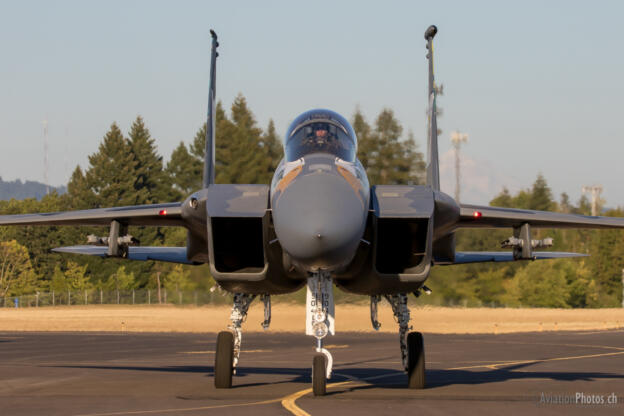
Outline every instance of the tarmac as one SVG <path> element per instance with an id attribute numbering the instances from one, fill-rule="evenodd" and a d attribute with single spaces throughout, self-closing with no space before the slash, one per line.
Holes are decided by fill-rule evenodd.
<path id="1" fill-rule="evenodd" d="M 469 335 L 425 334 L 427 389 L 409 391 L 400 360 L 398 335 L 385 333 L 342 333 L 327 339 L 326 346 L 334 356 L 334 372 L 325 397 L 312 397 L 310 379 L 314 339 L 303 334 L 285 333 L 244 333 L 242 354 L 232 389 L 215 389 L 212 379 L 216 334 L 150 333 L 60 333 L 0 332 L 0 415 L 251 415 L 349 415 L 460 414 L 499 415 L 504 413 L 541 414 L 624 414 L 624 330 Z"/>

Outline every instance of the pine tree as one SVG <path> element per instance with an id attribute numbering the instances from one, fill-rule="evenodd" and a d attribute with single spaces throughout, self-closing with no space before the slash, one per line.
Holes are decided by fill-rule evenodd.
<path id="1" fill-rule="evenodd" d="M 402 128 L 391 109 L 383 109 L 377 118 L 374 131 L 370 128 L 360 111 L 356 110 L 353 120 L 354 129 L 358 138 L 358 157 L 367 171 L 371 184 L 418 184 L 422 182 L 425 165 L 422 153 L 418 152 L 416 144 L 412 134 L 408 134 L 408 140 L 401 140 Z"/>
<path id="2" fill-rule="evenodd" d="M 261 146 L 263 149 L 267 158 L 270 162 L 267 174 L 272 176 L 280 161 L 283 157 L 283 145 L 276 131 L 274 121 L 270 118 L 266 131 L 262 135 L 260 139 Z"/>
<path id="3" fill-rule="evenodd" d="M 371 128 L 359 108 L 357 108 L 352 120 L 352 126 L 358 139 L 358 158 L 366 170 L 370 169 L 374 161 L 378 154 L 378 149 L 376 148 L 374 140 L 371 133 Z"/>
<path id="4" fill-rule="evenodd" d="M 183 198 L 193 192 L 202 188 L 203 167 L 199 160 L 189 152 L 183 141 L 178 146 L 173 152 L 167 165 L 166 172 L 171 179 L 175 191 L 178 191 L 178 199 Z"/>
<path id="5" fill-rule="evenodd" d="M 527 208 L 535 210 L 540 210 L 547 211 L 551 210 L 554 204 L 553 203 L 552 193 L 546 182 L 544 176 L 540 173 L 534 183 L 530 192 L 529 203 Z"/>
<path id="6" fill-rule="evenodd" d="M 513 207 L 513 199 L 509 192 L 509 191 L 505 186 L 503 189 L 495 198 L 490 201 L 489 205 L 495 207 Z"/>
<path id="7" fill-rule="evenodd" d="M 80 166 L 77 166 L 73 172 L 67 187 L 67 192 L 68 204 L 70 209 L 84 209 L 95 208 L 98 204 L 96 195 L 90 187 L 84 174 Z"/>
<path id="8" fill-rule="evenodd" d="M 217 103 L 215 111 L 216 123 L 215 163 L 216 183 L 247 183 L 251 184 L 260 183 L 270 183 L 274 171 L 282 155 L 282 147 L 275 130 L 274 123 L 270 120 L 266 133 L 259 128 L 253 115 L 248 107 L 245 97 L 239 94 L 234 101 L 231 108 L 231 120 L 226 114 L 221 103 Z M 180 162 L 172 160 L 168 166 L 168 171 L 185 178 L 197 177 L 195 189 L 200 189 L 202 182 L 205 147 L 206 124 L 204 123 L 195 136 L 190 146 L 190 155 L 193 161 L 183 168 L 178 168 L 181 162 L 189 160 L 180 146 L 176 150 L 176 157 Z M 181 187 L 179 182 L 176 178 L 176 187 Z"/>
<path id="9" fill-rule="evenodd" d="M 97 152 L 89 156 L 90 166 L 85 175 L 87 183 L 97 197 L 97 206 L 104 207 L 131 205 L 135 205 L 146 198 L 147 191 L 137 193 L 135 189 L 135 182 L 136 162 L 130 146 L 117 125 L 113 123 L 101 143 Z"/>
<path id="10" fill-rule="evenodd" d="M 266 164 L 270 163 L 260 146 L 262 131 L 257 125 L 253 115 L 249 109 L 245 98 L 239 94 L 235 99 L 231 108 L 231 135 L 228 135 L 228 141 L 223 143 L 226 148 L 221 148 L 223 157 L 220 172 L 217 173 L 217 182 L 224 183 L 270 183 L 270 176 L 267 172 Z"/>
<path id="11" fill-rule="evenodd" d="M 131 127 L 129 135 L 129 144 L 135 162 L 134 169 L 134 187 L 137 204 L 144 204 L 170 201 L 172 196 L 170 180 L 163 170 L 163 164 L 162 157 L 157 152 L 155 141 L 150 135 L 149 131 L 146 127 L 142 118 L 138 115 Z"/>

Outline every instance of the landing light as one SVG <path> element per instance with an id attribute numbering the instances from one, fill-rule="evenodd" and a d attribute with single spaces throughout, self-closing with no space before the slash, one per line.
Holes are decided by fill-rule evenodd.
<path id="1" fill-rule="evenodd" d="M 479 211 L 474 211 L 473 213 L 473 217 L 476 219 L 478 219 L 482 217 L 482 213 Z"/>

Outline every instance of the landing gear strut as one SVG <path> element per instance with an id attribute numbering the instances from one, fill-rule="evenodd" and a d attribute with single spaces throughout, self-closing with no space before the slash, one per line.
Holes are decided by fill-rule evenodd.
<path id="1" fill-rule="evenodd" d="M 242 337 L 242 324 L 246 319 L 249 306 L 256 296 L 242 293 L 235 293 L 232 310 L 230 317 L 231 323 L 228 327 L 229 331 L 223 331 L 218 334 L 215 357 L 214 374 L 215 388 L 231 388 L 232 384 L 232 375 L 236 373 L 236 367 L 239 360 Z M 267 298 L 263 297 L 265 308 L 265 322 L 262 323 L 265 330 L 270 322 L 270 302 Z"/>
<path id="2" fill-rule="evenodd" d="M 383 295 L 391 306 L 396 320 L 399 325 L 399 338 L 403 365 L 408 377 L 408 388 L 415 389 L 423 389 L 425 386 L 425 358 L 423 337 L 420 332 L 407 332 L 412 328 L 409 326 L 410 314 L 407 304 L 407 294 Z M 377 321 L 377 303 L 380 298 L 375 296 L 371 298 L 371 318 L 374 328 L 377 330 L 380 324 Z"/>
<path id="3" fill-rule="evenodd" d="M 316 353 L 313 360 L 312 375 L 313 392 L 315 396 L 321 396 L 326 394 L 326 382 L 331 376 L 333 363 L 333 359 L 329 351 L 323 347 L 323 339 L 329 334 L 335 334 L 334 317 L 334 307 L 331 276 L 326 272 L 315 272 L 310 275 L 307 286 L 306 333 L 315 337 L 317 341 L 316 348 Z"/>

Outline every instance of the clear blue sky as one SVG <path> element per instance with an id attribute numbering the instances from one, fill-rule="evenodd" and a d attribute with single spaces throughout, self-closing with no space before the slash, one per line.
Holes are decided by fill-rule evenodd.
<path id="1" fill-rule="evenodd" d="M 436 76 L 444 86 L 441 151 L 449 149 L 449 133 L 456 128 L 469 133 L 471 142 L 464 149 L 468 157 L 490 163 L 496 174 L 513 178 L 528 187 L 539 171 L 543 173 L 556 194 L 565 191 L 577 199 L 582 184 L 602 183 L 608 206 L 624 205 L 624 134 L 620 123 L 623 118 L 624 72 L 624 2 L 523 1 L 515 2 L 313 1 L 264 1 L 225 2 L 87 1 L 1 1 L 0 10 L 0 177 L 43 180 L 43 118 L 49 119 L 51 184 L 64 184 L 77 163 L 84 167 L 113 120 L 126 132 L 136 115 L 142 114 L 165 159 L 181 140 L 189 141 L 203 121 L 206 110 L 210 28 L 216 29 L 221 41 L 217 96 L 228 108 L 237 93 L 243 92 L 262 127 L 273 117 L 281 134 L 295 115 L 312 107 L 328 107 L 350 117 L 358 104 L 371 122 L 382 107 L 392 107 L 407 129 L 412 129 L 423 150 L 425 146 L 426 65 L 423 32 L 429 24 L 436 24 Z"/>

